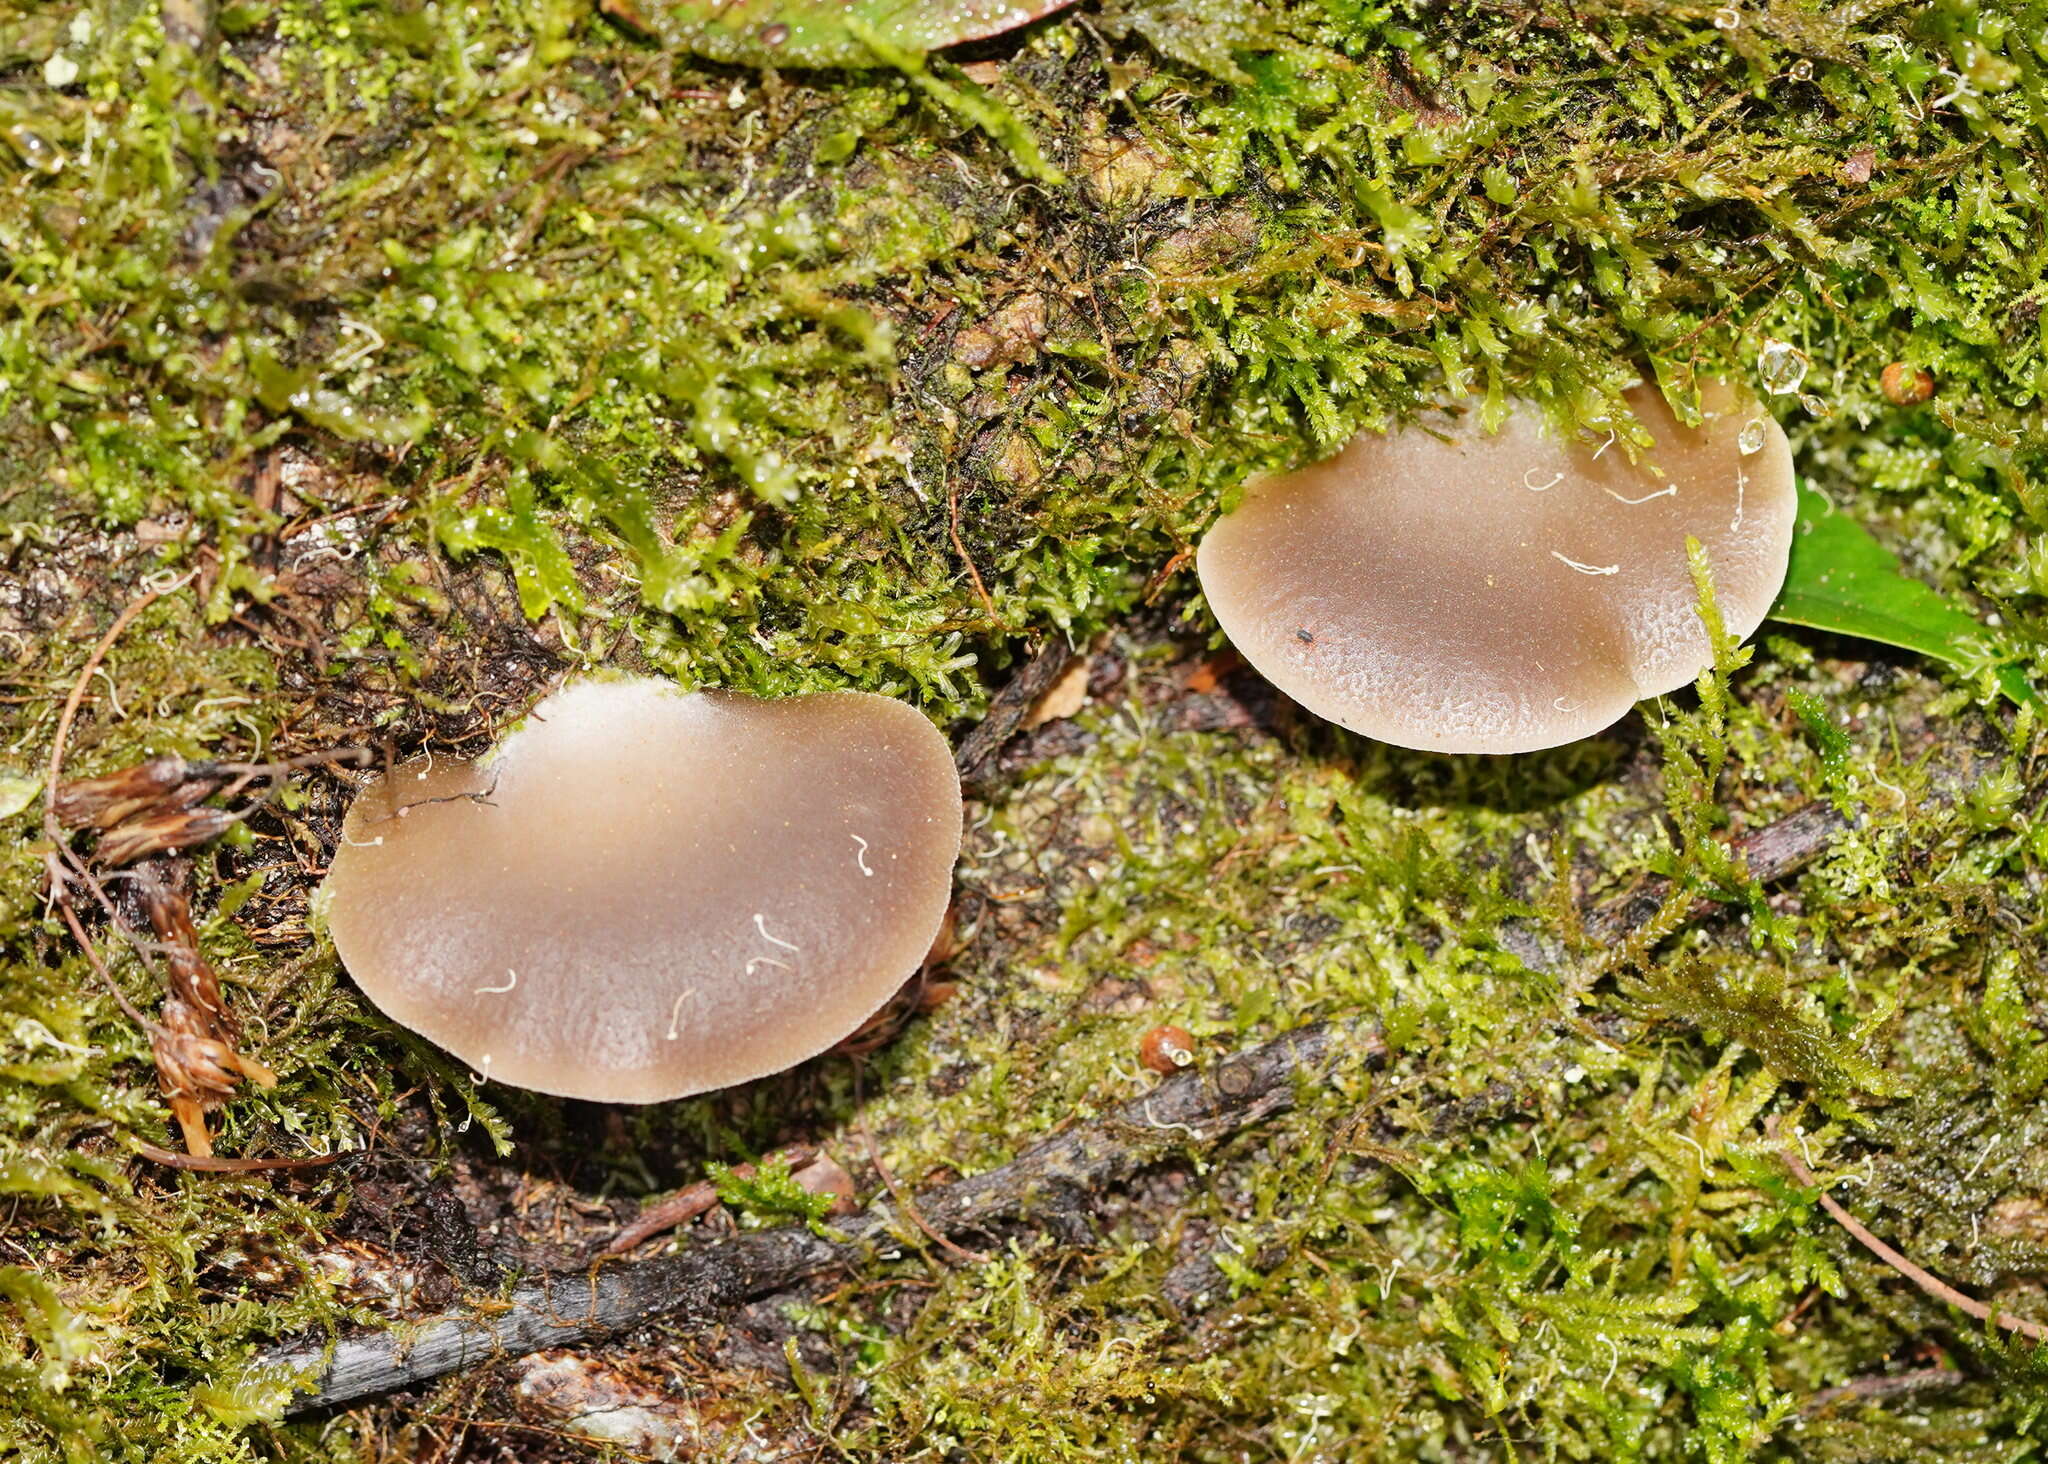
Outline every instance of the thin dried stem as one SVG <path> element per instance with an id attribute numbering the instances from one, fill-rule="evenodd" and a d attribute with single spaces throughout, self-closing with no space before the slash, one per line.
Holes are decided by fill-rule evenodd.
<path id="1" fill-rule="evenodd" d="M 155 1162 L 179 1170 L 207 1173 L 236 1173 L 307 1170 L 325 1167 L 344 1160 L 359 1157 L 362 1151 L 347 1151 L 297 1158 L 262 1159 L 258 1158 L 236 1158 L 178 1153 L 138 1139 L 131 1139 L 130 1143 L 138 1154 Z"/>
<path id="2" fill-rule="evenodd" d="M 965 565 L 977 595 L 991 621 L 1001 624 L 995 605 L 977 568 L 965 545 L 960 529 L 957 486 L 949 481 L 948 488 L 949 532 L 953 546 Z"/>
<path id="3" fill-rule="evenodd" d="M 50 874 L 55 891 L 54 904 L 96 975 L 126 1015 L 144 1032 L 154 1032 L 155 1024 L 134 1005 L 115 982 L 78 918 L 67 894 L 63 892 L 60 873 L 53 867 Z"/>
<path id="4" fill-rule="evenodd" d="M 44 827 L 50 837 L 61 842 L 62 832 L 57 819 L 55 806 L 71 727 L 86 694 L 91 678 L 114 644 L 136 618 L 158 600 L 185 587 L 199 572 L 195 569 L 161 588 L 147 588 L 125 607 L 90 652 L 61 710 L 54 736 L 46 776 Z"/>
<path id="5" fill-rule="evenodd" d="M 1962 1292 L 1909 1259 L 1869 1230 L 1819 1185 L 1817 1179 L 1796 1151 L 1796 1144 L 1780 1148 L 1778 1155 L 1800 1185 L 1818 1190 L 1818 1202 L 1850 1235 L 1887 1265 L 1909 1279 L 1924 1292 L 1981 1321 L 2037 1341 L 2048 1341 L 2048 1324 L 1994 1312 L 1992 1308 Z M 1775 1137 L 1775 1121 L 1767 1129 Z"/>

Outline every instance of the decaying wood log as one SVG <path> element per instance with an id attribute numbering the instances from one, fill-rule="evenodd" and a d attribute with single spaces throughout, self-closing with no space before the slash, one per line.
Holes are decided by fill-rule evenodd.
<path id="1" fill-rule="evenodd" d="M 603 1258 L 587 1270 L 546 1272 L 519 1280 L 512 1289 L 389 1331 L 357 1332 L 327 1343 L 279 1347 L 258 1360 L 258 1370 L 295 1384 L 291 1412 L 305 1412 L 401 1388 L 492 1360 L 581 1343 L 658 1320 L 707 1327 L 746 1302 L 827 1270 L 854 1270 L 943 1236 L 946 1243 L 1002 1224 L 1066 1234 L 1092 1197 L 1172 1153 L 1203 1147 L 1293 1107 L 1302 1085 L 1323 1081 L 1343 1066 L 1377 1064 L 1386 1054 L 1371 1021 L 1357 1023 L 1308 1025 L 1214 1064 L 1168 1077 L 1154 1091 L 1059 1133 L 1005 1166 L 910 1197 L 919 1225 L 893 1203 L 880 1202 L 821 1233 L 799 1226 L 739 1234 L 672 1255 L 634 1263 Z M 1753 880 L 1768 885 L 1800 870 L 1850 826 L 1848 817 L 1829 804 L 1813 803 L 1733 840 L 1730 852 Z M 1660 877 L 1582 910 L 1580 936 L 1594 949 L 1625 941 L 1658 920 L 1685 926 L 1722 907 L 1704 898 L 1673 907 L 1673 883 Z M 1073 655 L 1062 643 L 1045 647 L 999 694 L 986 722 L 963 743 L 957 760 L 964 777 L 973 778 L 1015 730 L 1033 700 L 1065 670 Z M 1509 920 L 1498 931 L 1501 944 L 1536 969 L 1556 970 L 1567 953 L 1525 920 Z"/>
<path id="2" fill-rule="evenodd" d="M 345 1335 L 329 1351 L 322 1343 L 276 1349 L 258 1363 L 262 1372 L 309 1380 L 312 1388 L 290 1404 L 295 1413 L 401 1388 L 496 1358 L 573 1344 L 659 1319 L 706 1326 L 750 1298 L 778 1291 L 813 1273 L 861 1264 L 923 1245 L 921 1233 L 889 1204 L 879 1203 L 821 1234 L 799 1226 L 742 1234 L 672 1256 L 635 1263 L 602 1263 L 584 1271 L 544 1273 L 517 1283 L 508 1294 L 394 1329 Z M 1368 1031 L 1313 1023 L 1202 1070 L 1187 1071 L 1092 1121 L 1073 1126 L 998 1169 L 923 1192 L 914 1200 L 926 1223 L 945 1236 L 971 1234 L 1004 1220 L 1057 1229 L 1071 1217 L 1076 1197 L 1116 1184 L 1167 1153 L 1211 1142 L 1293 1107 L 1299 1083 L 1317 1081 L 1341 1062 L 1370 1063 L 1384 1050 Z"/>

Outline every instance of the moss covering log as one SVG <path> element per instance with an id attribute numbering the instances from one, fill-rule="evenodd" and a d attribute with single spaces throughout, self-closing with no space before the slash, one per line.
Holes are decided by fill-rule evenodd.
<path id="1" fill-rule="evenodd" d="M 2011 1458 L 2037 1446 L 2043 1366 L 2028 1342 L 1945 1307 L 1842 1233 L 1780 1160 L 1765 1125 L 1802 1132 L 1815 1182 L 1904 1256 L 2001 1312 L 2040 1319 L 2047 1244 L 2043 759 L 2036 716 L 1998 700 L 1995 658 L 1956 668 L 1786 629 L 1591 743 L 1500 764 L 1408 755 L 1303 722 L 1217 647 L 1186 556 L 1244 479 L 1445 403 L 1494 419 L 1515 399 L 1627 451 L 1626 385 L 1731 376 L 1765 392 L 1808 483 L 2048 672 L 2042 403 L 2048 12 L 2027 0 L 1887 5 L 1090 4 L 963 50 L 821 71 L 699 59 L 628 16 L 569 1 L 0 4 L 0 526 L 0 1448 L 32 1460 L 589 1457 L 593 1424 L 501 1365 L 310 1421 L 237 1387 L 259 1355 L 418 1319 L 588 1256 L 653 1196 L 797 1141 L 836 1151 L 863 1191 L 939 1192 L 1143 1098 L 1140 1034 L 1170 1021 L 1214 1059 L 1325 1022 L 1377 1024 L 1390 1065 L 1298 1091 L 1289 1110 L 1208 1148 L 1102 1177 L 1082 1225 L 1021 1228 L 972 1263 L 907 1254 L 795 1283 L 704 1328 L 646 1325 L 585 1352 L 645 1397 L 718 1408 L 726 1446 L 826 1438 L 852 1458 Z M 963 742 L 1019 667 L 1048 645 L 1086 662 L 1080 710 L 984 742 L 946 1000 L 874 1054 L 640 1114 L 493 1089 L 374 1015 L 307 916 L 350 786 L 321 767 L 197 855 L 194 938 L 271 1090 L 240 1092 L 209 1118 L 224 1157 L 359 1156 L 315 1171 L 173 1174 L 142 1156 L 173 1141 L 148 1049 L 46 900 L 41 771 L 90 647 L 143 588 L 193 577 L 128 625 L 83 689 L 65 767 L 92 777 L 161 755 L 265 765 L 330 748 L 475 752 L 567 670 L 601 664 L 760 693 L 851 687 L 908 697 Z M 1790 815 L 1828 825 L 1826 848 L 1771 885 L 1744 839 Z M 164 994 L 87 900 L 84 929 L 140 1011 Z M 773 1184 L 729 1185 L 725 1222 L 751 1232 L 802 1212 Z M 1580 914 L 1642 897 L 1630 942 Z"/>

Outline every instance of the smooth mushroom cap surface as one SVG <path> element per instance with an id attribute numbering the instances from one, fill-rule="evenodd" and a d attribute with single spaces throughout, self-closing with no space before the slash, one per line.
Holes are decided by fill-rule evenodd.
<path id="1" fill-rule="evenodd" d="M 1424 430 L 1361 435 L 1329 461 L 1250 484 L 1244 503 L 1205 535 L 1196 562 L 1207 600 L 1230 640 L 1263 676 L 1310 711 L 1359 733 L 1406 747 L 1446 753 L 1512 753 L 1559 745 L 1605 729 L 1640 699 L 1680 688 L 1713 661 L 1686 552 L 1687 536 L 1699 539 L 1711 567 L 1716 603 L 1731 634 L 1745 638 L 1762 622 L 1784 581 L 1797 509 L 1790 447 L 1777 423 L 1747 395 L 1719 382 L 1702 389 L 1703 426 L 1683 427 L 1653 387 L 1629 392 L 1630 407 L 1657 440 L 1632 463 L 1621 446 L 1560 442 L 1532 409 L 1516 412 L 1496 435 L 1461 425 L 1448 441 Z"/>
<path id="2" fill-rule="evenodd" d="M 320 900 L 338 953 L 361 988 L 391 1019 L 428 1037 L 488 1078 L 561 1096 L 647 1103 L 718 1089 L 784 1070 L 831 1047 L 880 1007 L 920 965 L 948 908 L 963 819 L 959 781 L 946 740 L 910 705 L 852 691 L 768 701 L 719 692 L 682 693 L 658 679 L 583 681 L 549 696 L 483 760 L 411 762 L 364 789 L 352 806 Z"/>

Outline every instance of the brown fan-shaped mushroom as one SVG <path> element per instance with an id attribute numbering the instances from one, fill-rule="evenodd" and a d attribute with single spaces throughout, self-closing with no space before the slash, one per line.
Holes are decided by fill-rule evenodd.
<path id="1" fill-rule="evenodd" d="M 1789 447 L 1777 424 L 1748 397 L 1718 383 L 1703 390 L 1703 426 L 1683 427 L 1653 389 L 1637 388 L 1628 400 L 1657 443 L 1632 463 L 1620 447 L 1563 443 L 1532 412 L 1516 413 L 1499 433 L 1405 431 L 1389 437 L 1363 433 L 1333 459 L 1252 485 L 1242 506 L 1208 532 L 1197 558 L 1207 600 L 1232 642 L 1275 685 L 1316 714 L 1383 741 L 1436 752 L 1518 752 L 1565 743 L 1607 727 L 1639 699 L 1679 688 L 1712 661 L 1685 549 L 1688 535 L 1700 541 L 1712 570 L 1717 605 L 1731 634 L 1747 637 L 1762 621 L 1784 580 L 1797 499 Z"/>
<path id="2" fill-rule="evenodd" d="M 551 696 L 481 761 L 409 763 L 364 790 L 351 809 L 322 896 L 328 928 L 351 975 L 385 1014 L 447 1048 L 487 1077 L 559 1095 L 644 1103 L 720 1088 L 785 1069 L 828 1048 L 877 1010 L 918 967 L 945 915 L 961 833 L 960 787 L 945 740 L 910 706 L 881 696 L 835 693 L 771 701 L 720 693 L 681 694 L 663 681 L 582 681 Z"/>

